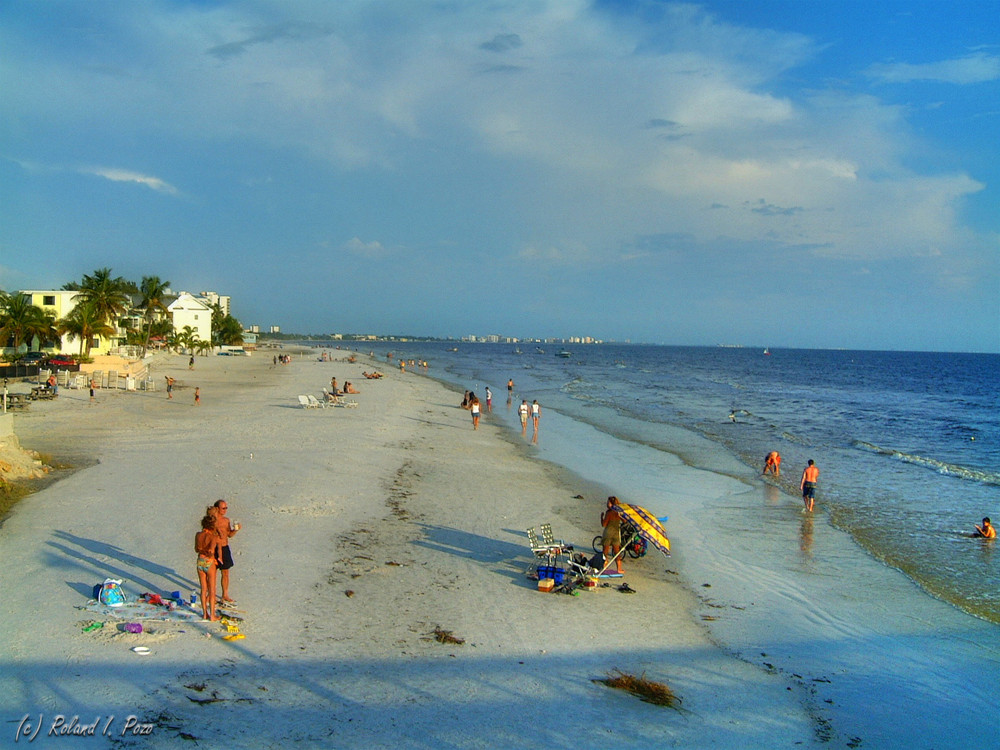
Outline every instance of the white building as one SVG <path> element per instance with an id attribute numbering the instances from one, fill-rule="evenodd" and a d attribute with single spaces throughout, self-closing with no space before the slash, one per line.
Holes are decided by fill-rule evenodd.
<path id="1" fill-rule="evenodd" d="M 218 304 L 220 307 L 224 316 L 230 315 L 231 297 L 226 295 L 220 295 L 216 292 L 212 291 L 204 291 L 200 292 L 201 299 L 202 298 L 207 301 L 209 305 L 213 305 Z"/>
<path id="2" fill-rule="evenodd" d="M 180 332 L 188 325 L 192 330 L 196 340 L 212 341 L 211 316 L 211 310 L 206 302 L 186 292 L 181 292 L 175 301 L 167 306 L 172 318 L 174 332 Z"/>

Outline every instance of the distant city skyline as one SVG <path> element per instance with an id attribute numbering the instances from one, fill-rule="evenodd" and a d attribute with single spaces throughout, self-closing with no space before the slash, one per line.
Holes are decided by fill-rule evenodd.
<path id="1" fill-rule="evenodd" d="M 56 288 L 100 267 L 134 280 L 154 273 L 178 289 L 223 289 L 241 322 L 296 331 L 410 331 L 441 338 L 500 331 L 559 338 L 577 330 L 603 340 L 710 346 L 727 342 L 780 347 L 1000 352 L 1000 13 L 986 2 L 742 0 L 511 0 L 502 4 L 377 0 L 330 3 L 301 0 L 99 3 L 55 0 L 0 4 L 0 289 Z"/>

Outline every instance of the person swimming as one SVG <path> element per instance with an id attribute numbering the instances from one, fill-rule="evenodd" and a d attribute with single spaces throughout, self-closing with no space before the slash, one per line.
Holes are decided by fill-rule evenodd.
<path id="1" fill-rule="evenodd" d="M 987 539 L 996 539 L 996 530 L 991 524 L 991 519 L 988 517 L 984 517 L 982 521 L 982 526 L 977 525 L 975 526 L 976 530 L 974 536 Z"/>

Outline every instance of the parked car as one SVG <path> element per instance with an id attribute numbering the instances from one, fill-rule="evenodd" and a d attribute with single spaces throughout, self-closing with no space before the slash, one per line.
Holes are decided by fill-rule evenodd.
<path id="1" fill-rule="evenodd" d="M 77 364 L 75 359 L 67 355 L 60 354 L 52 356 L 48 360 L 48 364 L 55 366 L 72 366 Z"/>
<path id="2" fill-rule="evenodd" d="M 34 352 L 28 351 L 17 360 L 17 364 L 24 365 L 36 365 L 41 363 L 45 359 L 46 355 L 42 352 Z"/>

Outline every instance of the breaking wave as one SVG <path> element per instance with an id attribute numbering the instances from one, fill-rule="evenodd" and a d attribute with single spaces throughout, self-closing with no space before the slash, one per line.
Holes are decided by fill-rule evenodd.
<path id="1" fill-rule="evenodd" d="M 903 462 L 924 467 L 943 475 L 980 483 L 1000 486 L 1000 474 L 993 472 L 971 468 L 934 459 L 882 447 L 862 441 L 855 441 L 854 444 L 857 448 L 893 458 Z"/>

